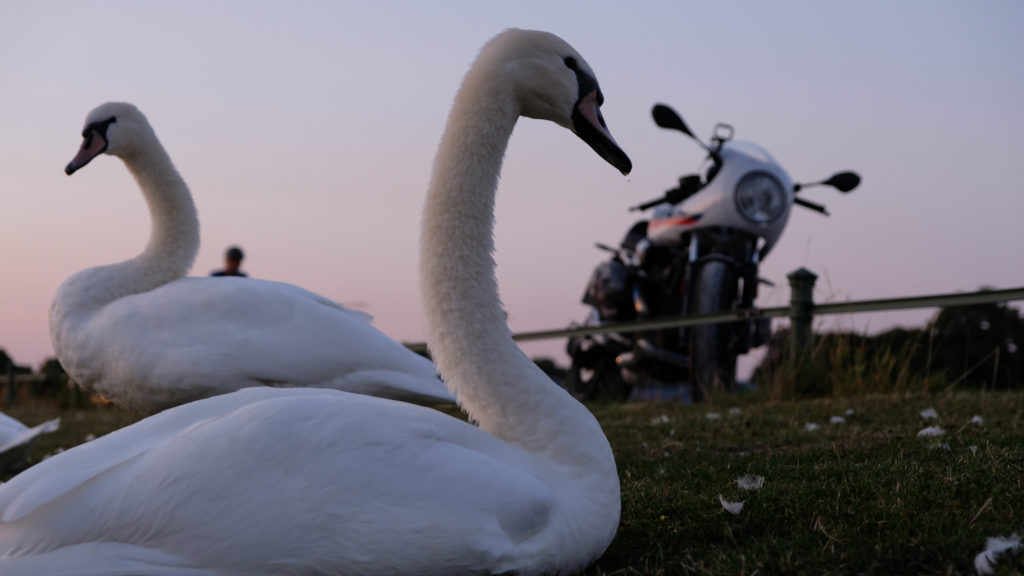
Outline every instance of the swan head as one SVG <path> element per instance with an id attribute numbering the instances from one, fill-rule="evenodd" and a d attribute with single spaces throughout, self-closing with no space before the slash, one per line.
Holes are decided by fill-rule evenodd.
<path id="1" fill-rule="evenodd" d="M 510 79 L 521 114 L 528 117 L 552 121 L 570 130 L 583 140 L 604 159 L 625 174 L 631 171 L 631 161 L 614 140 L 600 111 L 604 98 L 593 71 L 584 58 L 568 43 L 556 35 L 540 31 L 510 29 L 494 37 L 481 51 L 481 59 L 493 58 L 502 63 L 502 75 Z"/>
<path id="2" fill-rule="evenodd" d="M 87 164 L 99 154 L 104 153 L 122 157 L 131 153 L 142 139 L 152 135 L 152 130 L 145 116 L 131 103 L 110 102 L 101 105 L 94 109 L 87 115 L 82 132 L 83 142 L 77 154 L 65 168 L 65 172 L 70 175 Z"/>

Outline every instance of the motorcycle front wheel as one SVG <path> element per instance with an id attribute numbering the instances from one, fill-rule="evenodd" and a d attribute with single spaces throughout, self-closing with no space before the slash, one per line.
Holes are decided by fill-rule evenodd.
<path id="1" fill-rule="evenodd" d="M 715 392 L 732 390 L 736 377 L 737 343 L 733 324 L 727 323 L 697 325 L 691 331 L 691 382 L 694 401 L 704 400 Z M 693 287 L 694 313 L 701 314 L 731 310 L 736 299 L 737 282 L 734 270 L 728 263 L 718 260 L 709 260 L 700 267 Z"/>

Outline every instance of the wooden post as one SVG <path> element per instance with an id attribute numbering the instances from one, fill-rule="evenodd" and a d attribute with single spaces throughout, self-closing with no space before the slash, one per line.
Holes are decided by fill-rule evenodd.
<path id="1" fill-rule="evenodd" d="M 791 324 L 790 347 L 790 357 L 791 361 L 809 357 L 813 344 L 813 333 L 812 329 L 814 304 L 813 299 L 813 289 L 818 276 L 803 267 L 787 275 L 791 288 L 790 316 Z"/>
<path id="2" fill-rule="evenodd" d="M 15 401 L 15 381 L 16 383 L 15 365 L 12 360 L 8 359 L 7 374 L 8 379 L 7 388 L 7 403 L 6 405 L 8 408 L 14 405 Z"/>

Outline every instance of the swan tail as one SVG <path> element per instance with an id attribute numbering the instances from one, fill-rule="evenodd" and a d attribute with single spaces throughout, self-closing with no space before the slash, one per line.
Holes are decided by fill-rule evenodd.
<path id="1" fill-rule="evenodd" d="M 180 557 L 153 548 L 112 542 L 91 542 L 61 548 L 43 553 L 12 557 L 0 558 L 0 574 L 7 576 L 212 576 L 223 576 L 222 573 L 193 567 Z"/>
<path id="2" fill-rule="evenodd" d="M 34 427 L 25 429 L 7 442 L 0 446 L 0 471 L 14 471 L 24 469 L 36 437 L 42 434 L 55 432 L 59 428 L 60 418 L 56 418 Z"/>
<path id="3" fill-rule="evenodd" d="M 390 370 L 366 370 L 348 374 L 325 387 L 337 387 L 345 391 L 428 406 L 440 404 L 456 404 L 455 396 L 448 392 L 440 379 L 428 379 Z"/>
<path id="4" fill-rule="evenodd" d="M 15 447 L 30 443 L 38 436 L 45 433 L 52 433 L 58 431 L 60 424 L 60 417 L 45 422 L 32 428 L 26 428 L 0 447 L 0 453 Z"/>

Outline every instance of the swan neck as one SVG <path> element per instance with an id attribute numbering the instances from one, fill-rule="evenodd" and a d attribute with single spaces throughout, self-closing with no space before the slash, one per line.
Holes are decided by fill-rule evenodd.
<path id="1" fill-rule="evenodd" d="M 145 198 L 151 217 L 151 232 L 149 241 L 144 251 L 136 260 L 147 273 L 150 285 L 145 290 L 184 276 L 191 267 L 198 252 L 200 243 L 198 217 L 190 191 L 161 144 L 154 138 L 152 144 L 133 155 L 124 158 L 125 164 L 136 180 Z"/>
<path id="2" fill-rule="evenodd" d="M 495 376 L 483 365 L 519 365 L 518 349 L 511 341 L 498 291 L 493 258 L 493 220 L 496 188 L 504 153 L 518 117 L 515 109 L 490 95 L 465 98 L 465 83 L 453 106 L 438 152 L 426 201 L 421 242 L 421 278 L 425 291 L 425 326 L 432 355 L 446 383 L 458 393 L 460 402 L 474 420 L 487 430 L 497 421 L 481 398 L 494 393 L 500 395 L 507 391 L 491 382 L 485 395 L 479 388 Z M 489 100 L 493 108 L 479 105 Z"/>
<path id="3" fill-rule="evenodd" d="M 498 292 L 493 251 L 495 193 L 506 147 L 520 112 L 499 83 L 482 84 L 470 71 L 456 98 L 436 157 L 424 212 L 421 242 L 421 279 L 426 337 L 434 360 L 444 380 L 469 415 L 483 429 L 504 440 L 561 463 L 574 463 L 581 469 L 605 471 L 603 477 L 615 478 L 614 462 L 605 437 L 593 416 L 538 368 L 512 340 Z"/>
<path id="4" fill-rule="evenodd" d="M 198 217 L 189 189 L 175 168 L 170 158 L 154 134 L 130 150 L 118 154 L 136 181 L 144 197 L 151 219 L 151 230 L 149 240 L 144 250 L 136 257 L 120 263 L 85 270 L 67 280 L 58 293 L 57 300 L 65 303 L 57 308 L 69 307 L 81 311 L 95 309 L 125 296 L 146 292 L 185 276 L 196 258 L 200 243 Z"/>

